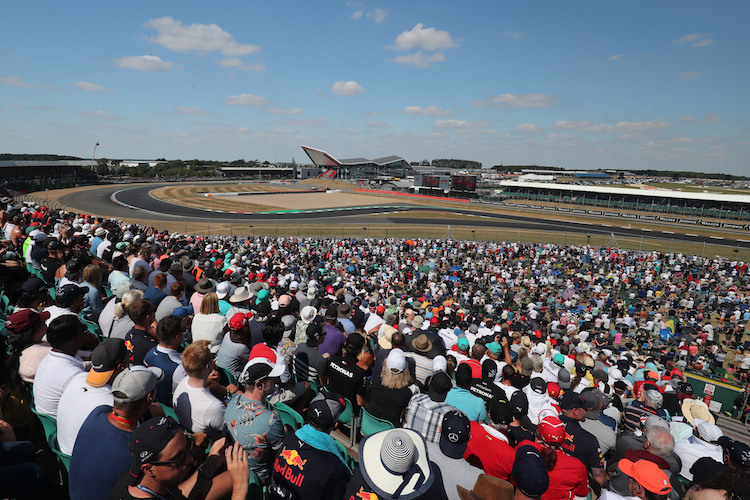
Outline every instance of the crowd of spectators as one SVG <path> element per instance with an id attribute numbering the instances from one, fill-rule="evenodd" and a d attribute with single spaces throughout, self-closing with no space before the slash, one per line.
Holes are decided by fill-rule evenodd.
<path id="1" fill-rule="evenodd" d="M 257 237 L 198 237 L 27 204 L 5 197 L 1 201 L 0 283 L 5 300 L 0 401 L 0 498 L 50 498 L 40 451 L 52 448 L 66 461 L 65 493 L 72 499 L 189 498 L 248 498 L 255 493 L 285 499 L 360 498 L 605 498 L 750 498 L 750 446 L 723 436 L 715 415 L 695 393 L 685 371 L 724 373 L 746 381 L 750 363 L 744 337 L 750 318 L 747 263 L 724 259 L 595 247 L 421 239 Z M 385 431 L 359 434 L 353 421 L 375 419 Z M 40 443 L 36 413 L 56 428 Z M 282 417 L 299 416 L 296 426 Z"/>

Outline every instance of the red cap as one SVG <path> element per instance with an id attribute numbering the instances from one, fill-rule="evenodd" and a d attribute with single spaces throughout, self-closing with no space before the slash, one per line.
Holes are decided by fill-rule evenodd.
<path id="1" fill-rule="evenodd" d="M 248 323 L 248 319 L 246 315 L 242 313 L 237 313 L 233 315 L 229 322 L 229 325 L 232 330 L 239 330 L 245 327 Z"/>
<path id="2" fill-rule="evenodd" d="M 434 317 L 430 318 L 430 324 L 433 325 L 438 325 L 439 321 L 437 317 L 433 316 Z"/>
<path id="3" fill-rule="evenodd" d="M 538 429 L 540 437 L 548 444 L 560 444 L 565 441 L 565 426 L 560 419 L 560 418 L 554 415 L 548 415 L 540 419 Z"/>
<path id="4" fill-rule="evenodd" d="M 39 313 L 31 309 L 23 309 L 10 315 L 5 322 L 5 326 L 11 333 L 16 334 L 21 333 L 30 329 L 38 324 L 47 320 L 50 318 L 50 313 L 46 311 Z"/>
<path id="5" fill-rule="evenodd" d="M 385 307 L 382 305 L 378 305 L 376 309 L 376 313 L 380 315 L 381 313 L 382 315 L 385 311 Z"/>
<path id="6" fill-rule="evenodd" d="M 560 385 L 556 382 L 548 382 L 547 387 L 547 391 L 550 396 L 556 399 L 560 396 L 561 389 Z"/>

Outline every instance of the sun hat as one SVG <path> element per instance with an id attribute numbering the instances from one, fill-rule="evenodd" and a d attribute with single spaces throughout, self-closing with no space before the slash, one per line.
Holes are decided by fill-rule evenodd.
<path id="1" fill-rule="evenodd" d="M 93 387 L 100 387 L 104 386 L 120 363 L 125 359 L 129 351 L 126 346 L 124 339 L 114 338 L 106 338 L 93 350 L 91 357 L 92 367 L 87 376 L 86 380 L 89 385 Z"/>
<path id="2" fill-rule="evenodd" d="M 237 288 L 229 299 L 229 303 L 241 303 L 246 301 L 250 299 L 251 297 L 250 293 L 246 287 L 242 286 Z"/>
<path id="3" fill-rule="evenodd" d="M 317 311 L 315 307 L 308 305 L 304 306 L 300 312 L 300 318 L 304 324 L 310 324 L 314 319 L 317 314 Z"/>
<path id="4" fill-rule="evenodd" d="M 521 361 L 521 371 L 522 375 L 526 376 L 530 376 L 533 371 L 533 364 L 532 359 L 527 356 L 528 357 L 524 357 Z"/>
<path id="5" fill-rule="evenodd" d="M 215 286 L 213 281 L 211 281 L 207 276 L 203 276 L 197 284 L 195 285 L 194 290 L 199 293 L 204 294 L 210 293 L 215 290 Z"/>
<path id="6" fill-rule="evenodd" d="M 516 451 L 516 457 L 512 469 L 511 476 L 517 487 L 524 495 L 537 498 L 541 496 L 549 487 L 549 477 L 547 468 L 538 449 L 531 445 L 522 445 Z"/>
<path id="7" fill-rule="evenodd" d="M 710 443 L 717 442 L 719 438 L 723 436 L 722 430 L 716 425 L 712 423 L 706 422 L 696 418 L 694 419 L 695 427 L 701 439 Z"/>
<path id="8" fill-rule="evenodd" d="M 645 489 L 658 495 L 667 495 L 672 489 L 669 479 L 656 463 L 643 459 L 633 462 L 627 459 L 622 459 L 618 462 L 618 466 L 623 473 L 632 478 Z"/>
<path id="9" fill-rule="evenodd" d="M 418 498 L 429 490 L 434 480 L 424 440 L 419 433 L 409 429 L 399 428 L 373 434 L 362 439 L 359 448 L 360 471 L 367 484 L 379 498 Z"/>
<path id="10" fill-rule="evenodd" d="M 412 348 L 416 351 L 420 353 L 428 353 L 432 349 L 433 345 L 428 339 L 426 334 L 422 334 L 412 341 Z"/>
<path id="11" fill-rule="evenodd" d="M 403 351 L 399 348 L 395 348 L 390 351 L 386 360 L 386 365 L 389 370 L 393 373 L 397 374 L 402 372 L 406 367 L 406 358 Z"/>
<path id="12" fill-rule="evenodd" d="M 447 412 L 443 416 L 439 441 L 439 446 L 443 454 L 451 458 L 458 459 L 462 458 L 470 439 L 470 421 L 464 413 L 455 409 Z"/>
<path id="13" fill-rule="evenodd" d="M 715 424 L 715 418 L 710 412 L 705 402 L 699 400 L 687 398 L 682 402 L 682 412 L 685 419 L 689 424 L 696 428 L 694 421 L 696 419 L 713 424 Z"/>

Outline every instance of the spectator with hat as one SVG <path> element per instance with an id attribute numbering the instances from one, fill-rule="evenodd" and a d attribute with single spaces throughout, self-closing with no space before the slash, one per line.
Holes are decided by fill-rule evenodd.
<path id="1" fill-rule="evenodd" d="M 411 343 L 410 352 L 405 352 L 406 357 L 414 360 L 416 381 L 423 385 L 432 372 L 432 360 L 437 354 L 432 353 L 433 345 L 425 333 L 421 333 L 417 338 L 413 339 Z M 407 349 L 409 348 L 407 342 Z"/>
<path id="2" fill-rule="evenodd" d="M 512 481 L 516 485 L 515 496 L 515 500 L 537 499 L 541 499 L 543 494 L 546 492 L 550 484 L 548 469 L 540 452 L 535 446 L 529 445 L 522 445 L 517 448 L 511 475 Z"/>
<path id="3" fill-rule="evenodd" d="M 236 394 L 228 401 L 224 417 L 225 426 L 232 439 L 241 445 L 247 453 L 249 467 L 265 484 L 270 476 L 272 460 L 282 445 L 285 435 L 284 427 L 278 414 L 266 406 L 266 398 L 277 391 L 281 376 L 285 370 L 285 364 L 269 349 L 257 351 L 246 364 L 237 381 L 245 390 Z"/>
<path id="4" fill-rule="evenodd" d="M 230 318 L 228 323 L 229 331 L 224 336 L 216 357 L 216 365 L 227 370 L 235 377 L 239 375 L 250 353 L 250 340 L 249 321 L 252 317 L 252 313 L 247 313 L 237 312 Z"/>
<path id="5" fill-rule="evenodd" d="M 368 372 L 358 364 L 358 357 L 365 345 L 365 338 L 356 332 L 347 337 L 344 344 L 343 354 L 328 358 L 328 366 L 324 369 L 323 374 L 327 380 L 326 387 L 331 391 L 338 394 L 347 399 L 357 408 L 365 404 L 365 389 Z M 311 333 L 317 337 L 317 327 Z M 307 361 L 317 359 L 308 357 Z M 323 335 L 327 335 L 323 329 Z"/>
<path id="6" fill-rule="evenodd" d="M 84 299 L 87 289 L 79 286 L 73 283 L 69 283 L 60 287 L 57 291 L 54 305 L 52 305 L 44 309 L 50 316 L 46 322 L 48 326 L 56 318 L 63 315 L 72 315 L 76 316 L 83 310 L 84 304 Z"/>
<path id="7" fill-rule="evenodd" d="M 718 444 L 718 440 L 723 434 L 720 428 L 713 423 L 702 419 L 693 417 L 690 422 L 693 426 L 693 434 L 686 439 L 682 440 L 677 439 L 674 446 L 674 452 L 680 459 L 682 463 L 681 476 L 691 481 L 693 480 L 693 474 L 690 469 L 698 459 L 702 457 L 708 457 L 722 463 L 724 458 L 722 447 Z"/>
<path id="8" fill-rule="evenodd" d="M 359 442 L 359 467 L 355 469 L 342 498 L 373 498 L 372 494 L 381 499 L 420 498 L 442 500 L 453 497 L 454 493 L 446 491 L 443 485 L 442 473 L 437 465 L 431 461 L 424 440 L 417 432 L 407 429 L 394 429 L 369 435 Z"/>
<path id="9" fill-rule="evenodd" d="M 347 404 L 339 394 L 320 392 L 310 402 L 308 408 L 308 418 L 309 422 L 296 431 L 288 433 L 273 463 L 269 490 L 274 498 L 296 498 L 300 500 L 314 500 L 340 497 L 347 482 L 351 476 L 351 472 L 336 442 L 329 434 L 337 427 L 339 416 Z"/>
<path id="10" fill-rule="evenodd" d="M 482 379 L 473 379 L 469 391 L 473 394 L 481 398 L 485 402 L 485 406 L 488 410 L 490 405 L 493 401 L 506 400 L 505 392 L 494 382 L 497 377 L 497 365 L 493 359 L 487 358 L 482 363 Z"/>
<path id="11" fill-rule="evenodd" d="M 647 460 L 638 460 L 634 462 L 627 459 L 623 459 L 618 462 L 618 467 L 628 478 L 628 489 L 629 496 L 625 496 L 619 495 L 608 490 L 603 491 L 599 499 L 606 500 L 619 500 L 625 498 L 636 498 L 646 500 L 665 500 L 672 489 L 666 474 L 654 463 Z"/>
<path id="12" fill-rule="evenodd" d="M 427 452 L 431 459 L 441 470 L 444 488 L 447 493 L 457 491 L 457 485 L 468 486 L 473 485 L 483 470 L 472 465 L 463 458 L 469 441 L 471 437 L 471 426 L 468 417 L 459 410 L 453 409 L 443 415 L 438 442 L 426 441 Z"/>
<path id="13" fill-rule="evenodd" d="M 59 401 L 65 389 L 74 376 L 84 372 L 84 362 L 77 354 L 87 340 L 87 331 L 76 315 L 63 315 L 52 321 L 47 329 L 46 336 L 51 348 L 50 352 L 43 358 L 38 367 L 34 379 L 34 404 L 37 411 L 50 416 L 56 418 Z"/>
<path id="14" fill-rule="evenodd" d="M 33 383 L 35 375 L 40 364 L 50 351 L 52 347 L 49 343 L 43 341 L 47 331 L 46 321 L 50 314 L 46 312 L 39 312 L 30 308 L 19 310 L 9 315 L 4 325 L 9 334 L 8 343 L 12 348 L 8 366 L 10 379 L 15 380 L 17 375 L 23 381 Z"/>
<path id="15" fill-rule="evenodd" d="M 583 400 L 593 407 L 586 412 L 585 419 L 580 422 L 580 426 L 596 437 L 601 451 L 605 457 L 609 457 L 614 450 L 617 438 L 615 431 L 599 420 L 602 408 L 608 398 L 598 389 L 590 387 L 583 390 L 580 395 Z"/>
<path id="16" fill-rule="evenodd" d="M 79 431 L 84 421 L 95 408 L 104 405 L 112 407 L 113 403 L 112 389 L 111 384 L 115 378 L 128 365 L 128 352 L 123 339 L 106 339 L 92 351 L 92 369 L 88 372 L 84 372 L 74 376 L 65 388 L 58 405 L 57 430 L 57 438 L 60 449 L 64 454 L 71 455 Z"/>
<path id="17" fill-rule="evenodd" d="M 372 415 L 389 421 L 396 427 L 400 427 L 408 404 L 412 396 L 419 392 L 418 387 L 412 382 L 412 378 L 407 369 L 407 359 L 401 349 L 394 348 L 389 353 L 382 368 L 380 380 L 375 381 L 366 389 L 366 408 Z"/>
<path id="18" fill-rule="evenodd" d="M 516 447 L 522 440 L 529 440 L 533 441 L 535 439 L 536 425 L 532 424 L 528 416 L 529 404 L 525 391 L 519 390 L 514 393 L 509 400 L 509 406 L 511 410 L 512 420 L 509 425 L 508 436 L 510 444 Z"/>
<path id="19" fill-rule="evenodd" d="M 206 276 L 203 276 L 197 283 L 194 288 L 194 292 L 190 297 L 190 303 L 193 307 L 195 311 L 200 311 L 203 299 L 208 293 L 215 292 L 216 288 L 216 283 Z"/>
<path id="20" fill-rule="evenodd" d="M 605 482 L 605 474 L 604 457 L 599 447 L 597 438 L 581 427 L 580 423 L 586 419 L 586 412 L 593 409 L 594 405 L 590 401 L 586 401 L 578 394 L 572 391 L 566 391 L 560 399 L 561 414 L 560 418 L 566 428 L 566 439 L 561 445 L 564 451 L 582 461 L 586 467 L 588 472 L 593 480 L 600 485 Z"/>
<path id="21" fill-rule="evenodd" d="M 456 386 L 449 391 L 445 401 L 448 404 L 462 411 L 472 421 L 483 422 L 486 418 L 487 414 L 484 400 L 473 394 L 470 390 L 472 383 L 472 369 L 467 363 L 458 364 L 455 377 L 456 381 Z"/>
<path id="22" fill-rule="evenodd" d="M 417 431 L 423 436 L 426 442 L 438 443 L 443 416 L 454 408 L 445 402 L 446 396 L 453 386 L 450 376 L 444 372 L 437 372 L 430 378 L 427 392 L 414 394 L 407 405 L 404 427 Z"/>
<path id="23" fill-rule="evenodd" d="M 101 499 L 106 497 L 123 471 L 127 469 L 131 459 L 128 449 L 128 443 L 139 421 L 147 412 L 153 400 L 156 385 L 162 374 L 159 369 L 140 366 L 125 369 L 115 378 L 112 386 L 113 406 L 102 405 L 94 409 L 83 423 L 78 433 L 71 457 L 69 473 L 69 488 L 71 500 Z"/>
<path id="24" fill-rule="evenodd" d="M 177 350 L 181 345 L 184 339 L 183 330 L 183 320 L 176 316 L 168 316 L 157 322 L 156 335 L 159 342 L 157 346 L 151 349 L 144 357 L 144 364 L 149 367 L 159 367 L 163 372 L 165 377 L 157 384 L 156 395 L 157 401 L 168 406 L 172 406 L 172 398 L 174 389 L 181 380 L 187 375 L 183 367 L 181 354 Z"/>

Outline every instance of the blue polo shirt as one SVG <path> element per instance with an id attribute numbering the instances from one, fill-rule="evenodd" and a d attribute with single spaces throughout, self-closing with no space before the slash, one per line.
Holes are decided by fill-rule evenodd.
<path id="1" fill-rule="evenodd" d="M 472 394 L 469 390 L 458 387 L 453 387 L 448 393 L 444 402 L 463 412 L 471 421 L 484 422 L 487 416 L 485 405 L 482 399 Z"/>

